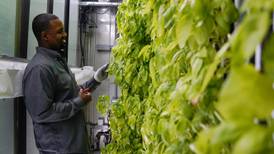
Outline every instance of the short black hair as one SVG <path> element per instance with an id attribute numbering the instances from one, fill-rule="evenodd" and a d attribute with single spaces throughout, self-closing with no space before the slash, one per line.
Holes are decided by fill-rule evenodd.
<path id="1" fill-rule="evenodd" d="M 59 19 L 56 15 L 45 13 L 43 13 L 38 15 L 33 19 L 32 24 L 32 29 L 35 36 L 38 42 L 40 42 L 41 36 L 41 32 L 48 30 L 49 24 L 51 20 Z"/>

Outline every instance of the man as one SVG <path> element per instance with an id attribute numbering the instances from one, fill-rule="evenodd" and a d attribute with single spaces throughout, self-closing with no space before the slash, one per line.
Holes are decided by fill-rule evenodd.
<path id="1" fill-rule="evenodd" d="M 33 19 L 32 28 L 38 42 L 37 52 L 27 66 L 23 78 L 23 93 L 25 97 L 25 105 L 32 119 L 33 123 L 36 146 L 41 154 L 85 154 L 89 153 L 88 140 L 88 135 L 86 130 L 84 114 L 82 109 L 87 103 L 91 101 L 91 91 L 95 89 L 107 76 L 106 70 L 109 65 L 104 65 L 96 71 L 94 77 L 83 85 L 78 87 L 74 77 L 62 56 L 62 51 L 65 44 L 67 35 L 64 31 L 63 24 L 56 15 L 48 14 L 40 14 Z"/>

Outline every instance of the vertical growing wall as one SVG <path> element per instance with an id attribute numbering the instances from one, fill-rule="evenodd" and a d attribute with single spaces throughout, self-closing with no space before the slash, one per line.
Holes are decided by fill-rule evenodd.
<path id="1" fill-rule="evenodd" d="M 240 10 L 243 15 L 243 19 L 237 28 L 232 32 L 233 23 L 238 19 L 238 11 L 231 0 L 171 0 L 167 1 L 161 0 L 125 0 L 119 8 L 117 19 L 118 28 L 120 35 L 117 46 L 113 50 L 113 57 L 109 72 L 115 76 L 117 82 L 121 89 L 121 96 L 117 103 L 112 104 L 110 110 L 111 114 L 110 121 L 112 136 L 112 142 L 105 148 L 104 153 L 208 153 L 264 153 L 273 152 L 273 119 L 271 119 L 271 113 L 274 108 L 273 73 L 273 59 L 273 36 L 267 37 L 268 31 L 271 24 L 271 16 L 274 9 L 274 0 L 257 1 L 253 0 L 246 0 Z M 264 41 L 264 72 L 257 72 L 249 62 L 253 55 L 256 47 Z"/>

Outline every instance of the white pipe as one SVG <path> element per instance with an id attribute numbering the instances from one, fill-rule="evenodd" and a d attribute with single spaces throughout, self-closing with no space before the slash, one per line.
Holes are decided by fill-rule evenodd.
<path id="1" fill-rule="evenodd" d="M 234 3 L 235 6 L 239 11 L 241 7 L 243 2 L 241 1 L 243 0 L 235 0 Z M 240 13 L 240 16 L 238 20 L 234 23 L 235 28 L 236 28 L 242 19 L 242 15 Z"/>
<path id="2" fill-rule="evenodd" d="M 257 46 L 255 56 L 255 67 L 257 71 L 260 71 L 262 68 L 262 63 L 261 65 L 262 59 L 262 45 L 261 44 Z"/>
<path id="3" fill-rule="evenodd" d="M 235 0 L 234 5 L 235 3 L 236 8 L 238 8 L 239 9 L 241 5 L 241 0 Z"/>
<path id="4" fill-rule="evenodd" d="M 79 5 L 82 6 L 98 6 L 107 7 L 110 6 L 108 7 L 116 6 L 116 7 L 120 5 L 122 3 L 112 2 L 79 2 Z"/>
<path id="5" fill-rule="evenodd" d="M 272 15 L 272 30 L 274 33 L 274 12 Z"/>

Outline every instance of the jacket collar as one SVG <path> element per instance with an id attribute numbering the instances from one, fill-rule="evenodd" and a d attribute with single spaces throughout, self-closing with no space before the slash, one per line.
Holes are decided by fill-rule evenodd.
<path id="1" fill-rule="evenodd" d="M 49 56 L 52 58 L 60 59 L 61 58 L 62 60 L 62 57 L 60 53 L 58 53 L 58 51 L 42 47 L 37 47 L 36 49 L 37 53 L 38 53 Z"/>

